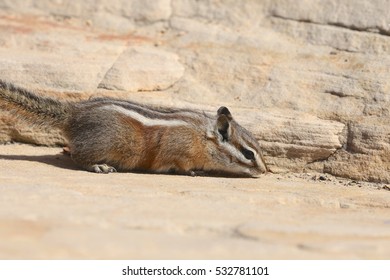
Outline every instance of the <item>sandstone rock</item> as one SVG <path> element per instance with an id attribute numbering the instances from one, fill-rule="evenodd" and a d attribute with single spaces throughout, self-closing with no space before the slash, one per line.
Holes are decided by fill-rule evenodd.
<path id="1" fill-rule="evenodd" d="M 325 170 L 330 173 L 340 176 L 346 177 L 348 172 L 348 176 L 370 181 L 378 182 L 390 180 L 390 169 L 389 165 L 390 161 L 390 126 L 387 120 L 379 118 L 368 117 L 359 122 L 351 123 L 348 128 L 347 140 L 345 147 L 333 155 L 325 165 Z"/>
<path id="2" fill-rule="evenodd" d="M 68 156 L 59 154 L 62 149 L 17 145 L 0 145 L 0 171 L 0 190 L 0 259 L 222 259 L 386 259 L 390 257 L 389 222 L 390 192 L 370 187 L 363 183 L 361 187 L 333 183 L 308 181 L 288 175 L 267 175 L 257 179 L 236 179 L 125 173 L 102 175 L 79 170 Z"/>
<path id="3" fill-rule="evenodd" d="M 356 179 L 389 182 L 389 162 L 388 157 L 390 102 L 390 81 L 388 77 L 390 45 L 387 6 L 383 1 L 308 1 L 298 4 L 291 0 L 265 1 L 226 1 L 125 1 L 101 2 L 88 1 L 81 3 L 43 1 L 5 1 L 1 2 L 0 33 L 0 78 L 45 94 L 62 98 L 81 99 L 97 94 L 131 99 L 153 104 L 195 108 L 211 111 L 221 105 L 229 106 L 238 120 L 255 133 L 263 148 L 268 162 L 274 170 L 315 170 Z M 34 130 L 20 125 L 16 134 L 6 119 L 0 119 L 1 141 L 30 139 L 29 142 L 52 144 L 59 142 L 58 136 L 42 142 L 44 135 L 33 138 Z"/>
<path id="4" fill-rule="evenodd" d="M 279 17 L 272 17 L 270 21 L 272 28 L 281 32 L 281 33 L 288 34 L 311 44 L 326 46 L 330 46 L 336 50 L 356 53 L 361 52 L 359 53 L 385 54 L 390 54 L 390 44 L 386 35 L 370 32 L 365 32 L 353 30 L 346 28 L 326 24 L 320 25 L 314 23 L 302 21 L 290 20 Z"/>
<path id="5" fill-rule="evenodd" d="M 310 22 L 325 25 L 337 26 L 353 30 L 379 33 L 386 35 L 390 34 L 390 27 L 387 21 L 389 18 L 387 11 L 383 8 L 387 5 L 386 1 L 381 0 L 365 1 L 346 0 L 341 2 L 329 0 L 327 1 L 315 0 L 305 1 L 298 4 L 292 0 L 277 0 L 270 3 L 269 11 L 273 16 L 305 22 Z"/>
<path id="6" fill-rule="evenodd" d="M 299 6 L 295 1 L 285 0 L 273 1 L 269 8 L 268 12 L 276 29 L 293 36 L 302 38 L 306 41 L 315 44 L 330 46 L 337 49 L 352 52 L 356 52 L 382 54 L 383 53 L 389 54 L 390 46 L 387 36 L 390 34 L 389 17 L 386 11 L 386 2 L 380 0 L 372 1 L 322 1 L 318 0 L 301 2 Z"/>
<path id="7" fill-rule="evenodd" d="M 13 10 L 25 13 L 44 14 L 48 14 L 65 18 L 71 18 L 75 17 L 85 19 L 92 19 L 97 14 L 101 13 L 101 12 L 113 15 L 115 17 L 122 17 L 126 18 L 130 21 L 136 22 L 152 22 L 166 20 L 170 17 L 171 11 L 170 0 L 146 0 L 142 1 L 134 0 L 123 0 L 101 1 L 88 0 L 83 2 L 42 0 L 38 1 L 9 0 L 5 0 L 0 4 L 0 8 Z"/>
<path id="8" fill-rule="evenodd" d="M 238 121 L 245 126 L 250 128 L 259 141 L 261 146 L 264 150 L 264 155 L 268 164 L 272 171 L 292 170 L 300 172 L 306 168 L 308 164 L 324 161 L 334 154 L 337 150 L 341 149 L 346 142 L 346 128 L 344 124 L 338 122 L 322 120 L 307 114 L 298 114 L 292 111 L 286 112 L 280 112 L 254 113 L 249 110 L 244 111 L 239 111 Z M 321 171 L 320 167 L 313 168 Z"/>
<path id="9" fill-rule="evenodd" d="M 120 55 L 112 67 L 107 72 L 105 76 L 97 87 L 111 90 L 136 91 L 151 91 L 164 90 L 170 87 L 182 77 L 184 71 L 184 67 L 180 63 L 176 54 L 160 50 L 155 47 L 133 47 L 128 49 Z"/>
<path id="10" fill-rule="evenodd" d="M 0 26 L 8 26 L 4 29 L 0 29 L 1 36 L 0 51 L 2 58 L 0 62 L 0 75 L 2 79 L 25 87 L 47 91 L 76 91 L 91 92 L 95 90 L 112 63 L 125 48 L 125 43 L 120 41 L 112 41 L 102 40 L 98 33 L 92 34 L 86 30 L 78 29 L 59 23 L 59 26 L 55 26 L 53 21 L 37 18 L 27 18 L 17 15 L 4 15 L 0 19 Z"/>

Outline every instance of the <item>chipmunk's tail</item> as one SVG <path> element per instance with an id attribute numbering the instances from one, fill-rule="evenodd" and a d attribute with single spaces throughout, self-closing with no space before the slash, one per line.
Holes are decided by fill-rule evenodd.
<path id="1" fill-rule="evenodd" d="M 0 80 L 0 109 L 7 111 L 17 115 L 17 117 L 38 125 L 49 125 L 59 127 L 63 125 L 67 118 L 70 106 L 65 102 L 60 102 L 60 101 L 45 97 L 40 97 L 31 92 Z"/>

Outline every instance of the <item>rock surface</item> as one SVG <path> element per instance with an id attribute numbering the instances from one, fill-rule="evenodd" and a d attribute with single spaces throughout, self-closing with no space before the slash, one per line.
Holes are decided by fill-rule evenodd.
<path id="1" fill-rule="evenodd" d="M 128 49 L 119 56 L 117 60 L 100 83 L 98 87 L 110 90 L 137 91 L 152 91 L 165 90 L 170 87 L 175 83 L 183 76 L 184 68 L 178 61 L 178 56 L 169 52 L 159 50 L 154 47 L 149 48 L 145 47 L 139 48 L 135 47 Z"/>
<path id="2" fill-rule="evenodd" d="M 4 0 L 0 4 L 0 78 L 43 94 L 65 99 L 83 99 L 93 95 L 113 96 L 162 105 L 199 108 L 213 111 L 221 105 L 229 106 L 236 117 L 256 134 L 273 171 L 318 171 L 355 179 L 379 182 L 390 182 L 390 81 L 387 76 L 390 65 L 390 31 L 386 1 L 303 1 L 298 4 L 293 0 L 261 1 L 184 1 L 170 0 L 148 1 L 87 1 L 79 2 L 42 0 L 38 1 Z M 32 128 L 0 112 L 0 142 L 19 141 L 49 145 L 59 144 L 64 141 L 56 130 Z"/>
<path id="3" fill-rule="evenodd" d="M 267 175 L 257 179 L 236 179 L 121 173 L 107 175 L 90 173 L 77 169 L 68 156 L 60 154 L 61 149 L 12 144 L 0 146 L 0 259 L 291 259 L 390 259 L 390 233 L 390 190 L 388 186 L 337 179 L 327 175 L 306 175 L 300 177 L 288 175 Z"/>

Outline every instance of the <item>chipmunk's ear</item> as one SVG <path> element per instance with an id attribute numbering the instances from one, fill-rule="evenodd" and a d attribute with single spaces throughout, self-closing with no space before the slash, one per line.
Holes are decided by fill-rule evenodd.
<path id="1" fill-rule="evenodd" d="M 230 120 L 232 120 L 232 116 L 228 108 L 223 106 L 222 106 L 218 109 L 217 114 L 218 116 L 223 115 L 224 115 Z"/>
<path id="2" fill-rule="evenodd" d="M 228 117 L 224 114 L 219 114 L 217 120 L 217 129 L 218 133 L 222 136 L 222 140 L 224 141 L 228 141 L 230 137 L 230 121 Z"/>

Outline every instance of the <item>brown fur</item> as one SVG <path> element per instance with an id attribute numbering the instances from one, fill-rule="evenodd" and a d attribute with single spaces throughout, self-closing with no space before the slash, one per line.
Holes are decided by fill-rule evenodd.
<path id="1" fill-rule="evenodd" d="M 0 81 L 0 107 L 8 111 L 15 112 L 21 118 L 32 123 L 59 127 L 68 141 L 71 155 L 74 161 L 82 167 L 89 171 L 106 173 L 116 171 L 174 172 L 181 174 L 193 174 L 200 171 L 222 174 L 229 174 L 237 176 L 256 176 L 267 171 L 258 143 L 252 134 L 235 122 L 229 110 L 225 107 L 220 107 L 216 115 L 209 115 L 202 112 L 192 110 L 165 108 L 156 108 L 139 104 L 124 100 L 101 98 L 72 103 L 62 102 L 49 98 L 40 97 L 33 93 Z"/>

